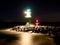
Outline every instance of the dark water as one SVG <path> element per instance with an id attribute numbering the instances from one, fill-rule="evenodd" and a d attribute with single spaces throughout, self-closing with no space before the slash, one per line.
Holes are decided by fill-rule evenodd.
<path id="1" fill-rule="evenodd" d="M 20 32 L 15 32 L 3 31 L 1 32 L 0 30 L 0 45 L 54 45 L 55 44 L 52 38 L 49 38 L 47 35 L 39 33 L 32 33 Z"/>

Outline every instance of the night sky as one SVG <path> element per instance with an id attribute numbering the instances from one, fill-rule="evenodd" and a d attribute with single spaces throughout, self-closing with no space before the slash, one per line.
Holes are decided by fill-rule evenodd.
<path id="1" fill-rule="evenodd" d="M 25 21 L 24 12 L 25 9 L 30 7 L 32 12 L 32 17 L 33 21 L 36 17 L 40 17 L 38 18 L 43 22 L 60 22 L 60 2 L 56 0 L 46 0 L 48 1 L 44 0 L 46 1 L 42 0 L 35 0 L 37 1 L 33 0 L 29 0 L 31 1 L 27 0 L 29 1 L 23 0 L 18 1 L 20 0 L 1 0 L 0 3 L 0 21 L 9 22 L 24 22 Z"/>

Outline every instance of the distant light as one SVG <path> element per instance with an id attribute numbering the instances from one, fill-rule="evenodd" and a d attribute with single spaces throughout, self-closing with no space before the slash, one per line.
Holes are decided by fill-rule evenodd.
<path id="1" fill-rule="evenodd" d="M 39 24 L 39 23 L 35 23 L 37 27 Z"/>
<path id="2" fill-rule="evenodd" d="M 27 12 L 30 12 L 31 10 L 32 9 L 27 9 Z"/>
<path id="3" fill-rule="evenodd" d="M 25 18 L 31 18 L 31 9 L 27 9 L 24 13 L 26 14 Z"/>
<path id="4" fill-rule="evenodd" d="M 26 25 L 29 25 L 30 23 L 31 22 L 26 22 Z"/>
<path id="5" fill-rule="evenodd" d="M 26 9 L 28 10 L 25 10 L 24 14 L 25 12 L 25 18 L 27 18 L 27 20 L 26 25 L 29 26 L 30 26 L 30 22 L 31 14 L 31 9 Z"/>
<path id="6" fill-rule="evenodd" d="M 38 20 L 35 21 L 38 22 Z"/>
<path id="7" fill-rule="evenodd" d="M 39 20 L 37 18 L 35 24 L 37 27 L 39 24 Z"/>

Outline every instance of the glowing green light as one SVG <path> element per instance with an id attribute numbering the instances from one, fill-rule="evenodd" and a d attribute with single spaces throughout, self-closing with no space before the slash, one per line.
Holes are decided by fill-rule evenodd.
<path id="1" fill-rule="evenodd" d="M 31 22 L 26 22 L 27 25 L 31 24 L 29 23 Z"/>
<path id="2" fill-rule="evenodd" d="M 27 12 L 30 12 L 31 10 L 32 9 L 27 9 Z"/>

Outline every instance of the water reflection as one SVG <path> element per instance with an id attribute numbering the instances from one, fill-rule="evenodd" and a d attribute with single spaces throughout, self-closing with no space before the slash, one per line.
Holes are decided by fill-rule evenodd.
<path id="1" fill-rule="evenodd" d="M 20 45 L 55 45 L 53 39 L 48 37 L 47 35 L 39 33 L 33 33 L 35 34 L 29 33 L 22 33 L 21 36 L 21 41 Z"/>
<path id="2" fill-rule="evenodd" d="M 22 33 L 21 38 L 21 45 L 31 45 L 32 43 L 31 37 L 32 38 L 30 33 Z"/>
<path id="3" fill-rule="evenodd" d="M 2 36 L 3 37 L 3 39 L 0 38 L 0 45 L 54 45 L 54 42 L 53 39 L 52 39 L 43 34 L 43 35 L 39 33 L 34 33 L 33 35 L 32 33 L 21 32 L 21 33 L 18 33 L 18 32 L 16 34 L 12 32 L 9 32 L 10 34 L 8 34 L 6 33 L 6 34 L 4 33 L 4 34 L 2 33 L 2 34 L 0 34 L 0 37 Z M 3 40 L 3 42 L 1 40 Z M 10 41 L 9 43 L 8 41 Z M 5 40 L 8 40 L 8 41 Z M 3 34 L 3 35 L 2 34 Z M 5 36 L 4 35 L 5 35 Z M 7 36 L 6 36 L 7 35 Z M 3 36 L 4 36 L 4 37 Z M 5 37 L 6 37 L 6 38 Z M 2 43 L 1 43 L 2 42 Z M 5 43 L 4 42 L 5 42 Z"/>
<path id="4" fill-rule="evenodd" d="M 48 37 L 45 35 L 38 34 L 40 35 L 36 34 L 35 36 L 35 33 L 32 37 L 33 41 L 33 45 L 54 45 L 54 43 L 53 39 L 50 38 L 49 40 L 49 37 Z"/>

